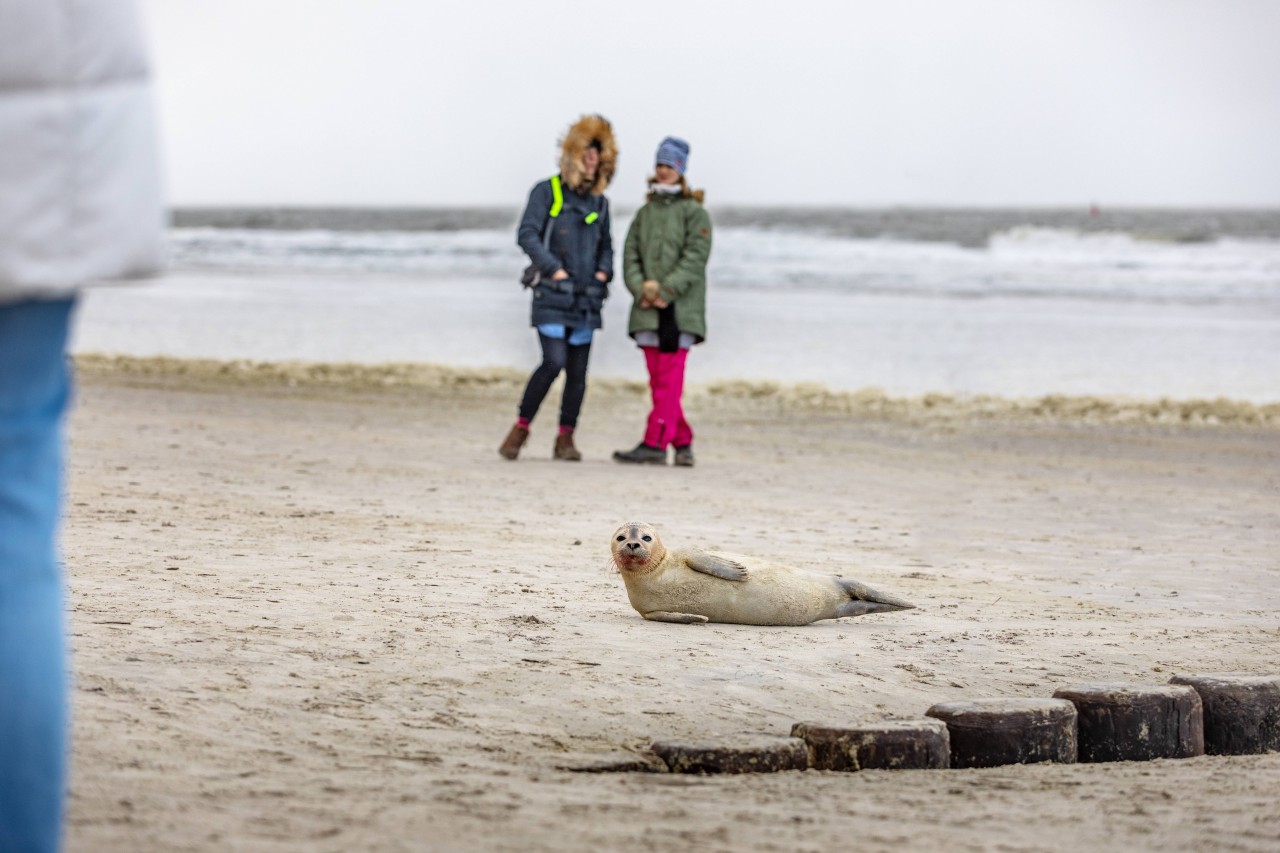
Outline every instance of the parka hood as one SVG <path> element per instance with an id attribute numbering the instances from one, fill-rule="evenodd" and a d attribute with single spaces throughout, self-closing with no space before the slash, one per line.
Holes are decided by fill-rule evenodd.
<path id="1" fill-rule="evenodd" d="M 601 115 L 588 115 L 582 117 L 570 127 L 561 141 L 560 173 L 563 180 L 575 191 L 590 195 L 600 195 L 606 190 L 616 170 L 618 151 L 610 123 Z M 594 181 L 588 184 L 583 171 L 582 156 L 593 141 L 598 141 L 600 149 L 600 159 Z"/>

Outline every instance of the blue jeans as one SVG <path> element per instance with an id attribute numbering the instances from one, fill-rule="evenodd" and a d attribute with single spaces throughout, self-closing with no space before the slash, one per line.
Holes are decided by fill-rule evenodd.
<path id="1" fill-rule="evenodd" d="M 64 631 L 63 592 L 56 543 L 62 487 L 62 417 L 69 396 L 70 380 L 65 351 L 73 300 L 0 304 L 0 851 L 54 851 L 59 847 L 65 787 L 69 676 Z"/>

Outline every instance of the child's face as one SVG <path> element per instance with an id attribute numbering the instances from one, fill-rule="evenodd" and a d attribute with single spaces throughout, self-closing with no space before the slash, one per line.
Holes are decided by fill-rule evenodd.
<path id="1" fill-rule="evenodd" d="M 594 147 L 588 147 L 584 153 L 582 159 L 583 166 L 586 180 L 590 181 L 595 179 L 600 159 L 600 152 Z"/>
<path id="2" fill-rule="evenodd" d="M 673 185 L 679 183 L 680 176 L 678 171 L 674 168 L 666 164 L 657 164 L 655 167 L 655 175 L 658 182 L 662 184 Z"/>

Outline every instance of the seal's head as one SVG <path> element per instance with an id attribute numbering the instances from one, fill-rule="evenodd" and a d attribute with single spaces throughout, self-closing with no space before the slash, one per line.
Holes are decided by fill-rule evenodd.
<path id="1" fill-rule="evenodd" d="M 614 564 L 623 572 L 644 572 L 656 566 L 665 557 L 665 549 L 656 530 L 649 524 L 641 522 L 631 522 L 622 525 L 613 533 L 611 541 L 611 551 Z"/>

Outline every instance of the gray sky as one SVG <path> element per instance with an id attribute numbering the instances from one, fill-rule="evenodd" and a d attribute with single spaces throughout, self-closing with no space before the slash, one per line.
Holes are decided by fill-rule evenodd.
<path id="1" fill-rule="evenodd" d="M 612 121 L 623 153 L 610 194 L 616 201 L 639 201 L 657 142 L 671 133 L 691 142 L 689 178 L 717 203 L 829 205 L 1280 205 L 1280 2 L 1265 0 L 936 0 L 639 3 L 631 2 L 348 0 L 143 0 L 156 66 L 170 196 L 174 204 L 519 205 L 531 184 L 555 171 L 558 136 L 578 114 L 599 111 Z"/>

